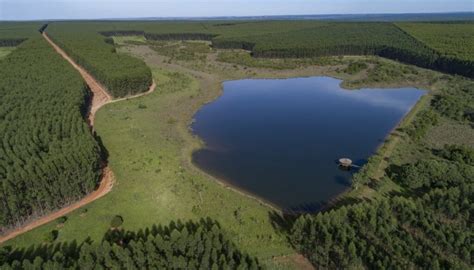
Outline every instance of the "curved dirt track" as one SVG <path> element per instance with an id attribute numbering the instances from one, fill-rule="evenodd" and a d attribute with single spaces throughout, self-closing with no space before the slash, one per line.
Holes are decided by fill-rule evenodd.
<path id="1" fill-rule="evenodd" d="M 112 96 L 107 92 L 103 86 L 99 83 L 84 69 L 80 66 L 75 63 L 64 51 L 51 40 L 45 32 L 43 32 L 43 36 L 50 44 L 55 50 L 58 53 L 66 60 L 80 73 L 84 80 L 87 84 L 92 92 L 93 93 L 91 103 L 89 110 L 88 123 L 92 129 L 94 124 L 95 115 L 99 108 L 106 104 L 112 100 Z"/>
<path id="2" fill-rule="evenodd" d="M 109 166 L 105 166 L 103 169 L 100 181 L 99 187 L 91 193 L 80 200 L 74 203 L 64 207 L 56 211 L 41 217 L 23 225 L 22 227 L 9 231 L 0 237 L 0 244 L 28 231 L 54 220 L 90 203 L 110 192 L 113 186 L 114 180 L 114 176 Z M 58 46 L 43 31 L 43 36 L 57 52 L 73 66 L 81 75 L 89 87 L 92 93 L 92 97 L 87 120 L 92 132 L 94 132 L 94 123 L 96 112 L 103 106 L 108 103 L 110 103 L 146 95 L 154 91 L 156 87 L 156 85 L 154 81 L 147 92 L 131 96 L 113 100 L 112 97 L 101 84 L 90 75 L 87 71 L 77 64 Z"/>

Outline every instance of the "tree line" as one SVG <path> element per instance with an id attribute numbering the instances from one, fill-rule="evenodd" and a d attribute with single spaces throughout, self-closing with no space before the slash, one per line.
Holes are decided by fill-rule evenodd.
<path id="1" fill-rule="evenodd" d="M 474 78 L 474 62 L 468 59 L 450 56 L 439 52 L 413 37 L 393 24 L 389 23 L 331 23 L 316 27 L 287 32 L 256 35 L 226 37 L 225 35 L 212 39 L 214 47 L 228 49 L 242 49 L 251 50 L 254 57 L 284 58 L 299 58 L 344 55 L 376 55 L 402 62 L 453 74 L 459 74 L 467 77 Z"/>
<path id="2" fill-rule="evenodd" d="M 391 177 L 402 185 L 413 191 L 413 196 L 397 196 L 346 206 L 313 216 L 307 215 L 298 218 L 290 231 L 290 242 L 317 266 L 330 269 L 345 268 L 391 269 L 469 269 L 472 265 L 472 240 L 474 236 L 474 226 L 472 222 L 472 198 L 474 194 L 474 150 L 463 147 L 451 146 L 440 152 L 440 159 L 418 161 L 414 164 L 406 164 L 391 173 Z"/>
<path id="3" fill-rule="evenodd" d="M 232 49 L 243 49 L 252 51 L 253 57 L 284 58 L 309 58 L 325 56 L 350 55 L 375 55 L 422 67 L 453 74 L 474 78 L 474 61 L 469 50 L 471 39 L 464 37 L 471 32 L 469 23 L 461 24 L 462 30 L 455 31 L 460 25 L 438 24 L 427 28 L 424 23 L 398 24 L 382 22 L 295 22 L 280 23 L 267 22 L 265 23 L 255 23 L 250 27 L 242 27 L 243 24 L 226 24 L 224 29 L 211 25 L 198 23 L 192 24 L 168 24 L 120 26 L 113 26 L 121 30 L 100 31 L 101 34 L 109 37 L 115 35 L 142 35 L 149 40 L 210 40 L 215 48 Z M 141 30 L 124 30 L 128 27 L 134 27 Z M 436 35 L 439 29 L 444 36 Z M 467 47 L 459 50 L 458 46 Z M 169 28 L 169 31 L 160 27 Z"/>
<path id="4" fill-rule="evenodd" d="M 114 46 L 109 42 L 105 42 L 103 36 L 96 32 L 87 30 L 82 30 L 70 31 L 66 28 L 59 27 L 53 24 L 48 27 L 47 32 L 50 37 L 70 56 L 80 65 L 93 75 L 99 82 L 101 82 L 114 97 L 122 97 L 147 91 L 152 83 L 152 76 L 151 71 L 143 61 L 128 55 L 117 53 Z"/>
<path id="5" fill-rule="evenodd" d="M 7 248 L 0 249 L 0 268 L 5 269 L 207 269 L 262 269 L 261 265 L 257 259 L 243 252 L 232 243 L 217 222 L 209 219 L 202 219 L 197 222 L 172 222 L 167 226 L 157 226 L 137 231 L 128 231 L 118 228 L 113 228 L 106 233 L 101 243 L 93 243 L 87 240 L 79 244 L 75 242 L 52 245 L 41 245 L 36 247 L 32 246 L 26 250 L 11 250 Z"/>
<path id="6" fill-rule="evenodd" d="M 17 46 L 22 43 L 26 40 L 28 39 L 24 38 L 15 38 L 13 39 L 0 39 L 0 47 L 13 47 Z"/>
<path id="7" fill-rule="evenodd" d="M 384 197 L 334 208 L 323 213 L 298 217 L 291 227 L 289 234 L 290 242 L 315 265 L 322 268 L 336 269 L 353 268 L 380 269 L 471 269 L 474 261 L 472 243 L 474 236 L 474 224 L 472 220 L 474 189 L 474 149 L 466 145 L 447 145 L 439 149 L 428 149 L 422 140 L 430 127 L 435 125 L 441 117 L 448 117 L 457 121 L 465 121 L 465 107 L 472 102 L 472 81 L 449 76 L 449 83 L 432 102 L 430 107 L 420 113 L 412 124 L 404 130 L 413 146 L 424 148 L 423 157 L 400 165 L 392 163 L 386 170 L 386 176 L 401 187 L 401 191 L 393 195 L 387 194 Z M 370 171 L 381 161 L 378 155 L 376 162 L 370 162 L 355 175 L 353 186 L 370 185 L 377 190 L 378 186 L 369 179 Z"/>
<path id="8" fill-rule="evenodd" d="M 151 33 L 143 31 L 137 30 L 115 30 L 111 31 L 104 31 L 98 32 L 102 35 L 107 37 L 118 36 L 144 36 L 148 40 L 164 41 L 165 40 L 206 40 L 210 41 L 211 39 L 217 35 L 205 33 Z"/>
<path id="9" fill-rule="evenodd" d="M 100 149 L 84 120 L 91 93 L 78 73 L 45 42 L 42 37 L 38 35 L 27 40 L 0 62 L 0 155 L 0 231 L 21 223 L 30 216 L 39 215 L 81 198 L 95 188 L 99 180 L 101 163 Z"/>
<path id="10" fill-rule="evenodd" d="M 217 35 L 212 34 L 202 33 L 145 33 L 144 35 L 146 39 L 151 40 L 160 40 L 158 41 L 167 40 L 209 40 L 207 41 L 213 40 L 211 39 Z"/>
<path id="11" fill-rule="evenodd" d="M 37 22 L 9 22 L 5 21 L 0 23 L 0 47 L 15 47 L 19 45 L 25 41 L 30 37 L 37 34 L 37 30 L 41 27 L 41 23 Z"/>

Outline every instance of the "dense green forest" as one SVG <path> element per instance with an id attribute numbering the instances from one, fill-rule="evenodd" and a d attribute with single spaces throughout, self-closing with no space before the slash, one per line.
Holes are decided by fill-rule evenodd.
<path id="1" fill-rule="evenodd" d="M 42 23 L 32 22 L 2 22 L 0 25 L 0 47 L 10 47 L 19 45 L 30 37 L 36 34 Z"/>
<path id="2" fill-rule="evenodd" d="M 102 22 L 58 23 L 53 24 L 50 30 L 52 35 L 63 35 L 56 39 L 79 61 L 95 72 L 99 72 L 94 69 L 105 70 L 114 65 L 112 60 L 105 60 L 114 49 L 110 46 L 103 45 L 105 39 L 98 37 L 97 32 L 107 37 L 114 35 L 142 35 L 151 40 L 211 40 L 214 47 L 251 50 L 254 57 L 300 58 L 339 55 L 376 55 L 448 73 L 474 77 L 474 61 L 471 54 L 474 29 L 472 22 L 447 23 L 401 23 L 379 22 L 334 22 L 309 20 L 307 21 L 209 21 L 195 22 L 191 21 L 181 22 Z M 102 49 L 83 49 L 86 39 Z M 109 71 L 105 74 L 114 74 L 119 71 Z M 129 64 L 129 60 L 125 59 L 123 63 Z"/>
<path id="3" fill-rule="evenodd" d="M 443 189 L 439 188 L 433 189 L 418 198 L 404 197 L 395 197 L 388 199 L 384 199 L 371 203 L 363 203 L 345 207 L 315 216 L 301 216 L 294 225 L 291 232 L 291 242 L 316 265 L 324 268 L 339 269 L 358 266 L 375 269 L 468 269 L 472 263 L 472 240 L 474 228 L 471 221 L 472 203 L 469 199 L 474 195 L 473 191 L 474 185 L 470 183 Z"/>
<path id="4" fill-rule="evenodd" d="M 1 139 L 0 154 L 0 200 L 0 230 L 20 223 L 31 215 L 40 215 L 80 198 L 94 189 L 99 179 L 100 169 L 100 161 L 99 148 L 84 119 L 87 111 L 88 101 L 90 93 L 79 74 L 51 48 L 51 47 L 37 32 L 36 36 L 22 43 L 16 50 L 0 61 L 0 135 Z"/>
<path id="5" fill-rule="evenodd" d="M 99 81 L 106 87 L 112 96 L 117 97 L 121 97 L 147 91 L 152 83 L 152 77 L 150 69 L 146 66 L 144 62 L 128 55 L 116 53 L 115 47 L 104 40 L 104 37 L 95 31 L 84 31 L 83 29 L 62 27 L 56 24 L 50 24 L 46 31 L 49 36 L 70 56 L 80 65 L 93 75 Z"/>
<path id="6" fill-rule="evenodd" d="M 436 269 L 468 269 L 472 262 L 472 241 L 474 234 L 472 219 L 474 188 L 474 150 L 463 147 L 449 146 L 439 153 L 441 159 L 421 160 L 413 164 L 407 164 L 392 170 L 392 177 L 403 186 L 413 191 L 411 196 L 397 196 L 387 199 L 341 207 L 336 210 L 314 216 L 302 216 L 295 223 L 291 231 L 291 242 L 317 266 L 333 268 L 344 268 L 350 266 L 363 266 L 375 269 L 408 269 L 413 268 Z"/>
<path id="7" fill-rule="evenodd" d="M 396 25 L 414 37 L 445 56 L 465 60 L 474 61 L 474 36 L 473 23 L 399 23 Z"/>
<path id="8" fill-rule="evenodd" d="M 8 248 L 0 249 L 0 269 L 7 269 L 258 269 L 262 268 L 258 260 L 240 251 L 228 238 L 225 233 L 215 221 L 202 219 L 198 222 L 173 222 L 167 226 L 155 226 L 137 232 L 127 231 L 117 228 L 112 228 L 106 234 L 102 242 L 97 244 L 88 241 L 78 244 L 74 242 L 52 245 L 42 245 L 25 250 L 9 250 Z"/>
<path id="9" fill-rule="evenodd" d="M 473 252 L 474 226 L 472 221 L 474 189 L 474 149 L 463 145 L 447 145 L 439 149 L 431 149 L 422 141 L 428 131 L 443 117 L 463 122 L 472 120 L 466 115 L 474 99 L 472 90 L 473 82 L 466 80 L 452 80 L 455 87 L 449 87 L 436 96 L 429 107 L 423 111 L 405 131 L 411 141 L 411 148 L 420 148 L 423 153 L 419 158 L 406 161 L 401 164 L 392 161 L 386 171 L 389 178 L 402 187 L 402 191 L 373 201 L 363 202 L 336 207 L 332 210 L 314 215 L 305 215 L 298 218 L 289 229 L 290 241 L 299 250 L 315 265 L 324 268 L 355 268 L 359 267 L 371 269 L 471 269 L 474 262 Z M 371 185 L 377 190 L 377 185 L 369 181 L 358 181 L 357 185 Z"/>
<path id="10" fill-rule="evenodd" d="M 474 61 L 471 54 L 474 32 L 473 22 L 443 23 L 407 23 L 302 21 L 210 21 L 196 22 L 188 21 L 186 22 L 150 22 L 58 23 L 56 27 L 62 28 L 64 33 L 68 29 L 82 30 L 91 33 L 99 32 L 106 36 L 116 35 L 139 34 L 150 40 L 211 40 L 214 47 L 219 48 L 251 50 L 254 57 L 300 58 L 339 55 L 376 55 L 423 67 L 448 73 L 474 77 Z"/>
<path id="11" fill-rule="evenodd" d="M 473 35 L 473 30 L 468 31 L 467 27 L 474 28 L 471 24 L 461 24 L 467 31 L 456 36 L 443 36 L 438 43 L 445 45 L 440 52 L 441 46 L 430 47 L 421 40 L 415 38 L 391 23 L 320 23 L 316 27 L 286 32 L 277 32 L 272 34 L 227 37 L 223 35 L 213 39 L 213 46 L 220 48 L 234 48 L 251 50 L 254 57 L 270 57 L 274 58 L 289 57 L 295 58 L 328 56 L 335 55 L 376 55 L 423 67 L 454 74 L 458 74 L 474 78 L 474 61 L 464 56 L 469 53 L 450 55 L 444 53 L 448 48 L 452 51 L 463 44 L 469 43 Z M 431 35 L 438 35 L 437 28 L 426 30 L 420 28 L 420 32 L 431 30 Z M 451 39 L 451 44 L 443 43 L 443 39 Z M 413 24 L 415 29 L 421 24 Z M 471 45 L 467 45 L 465 50 L 469 50 Z"/>
<path id="12" fill-rule="evenodd" d="M 432 102 L 432 106 L 440 115 L 459 121 L 468 121 L 474 124 L 474 93 L 473 88 L 474 86 L 472 82 L 462 81 L 456 86 L 446 89 L 441 93 L 435 96 L 434 100 Z"/>

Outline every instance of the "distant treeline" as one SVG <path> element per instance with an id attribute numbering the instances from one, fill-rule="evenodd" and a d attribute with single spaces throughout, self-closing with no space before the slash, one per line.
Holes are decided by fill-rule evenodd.
<path id="1" fill-rule="evenodd" d="M 391 23 L 330 23 L 317 27 L 295 31 L 257 36 L 256 35 L 230 38 L 218 37 L 213 39 L 213 46 L 217 48 L 231 49 L 244 49 L 252 51 L 253 57 L 284 58 L 303 58 L 344 55 L 375 55 L 415 65 L 448 73 L 461 75 L 472 78 L 474 77 L 474 61 L 446 56 L 414 38 Z"/>
<path id="2" fill-rule="evenodd" d="M 7 269 L 217 269 L 252 269 L 257 270 L 262 268 L 257 259 L 242 252 L 229 240 L 226 234 L 215 221 L 202 219 L 198 222 L 173 222 L 167 226 L 155 226 L 136 232 L 123 230 L 115 228 L 106 233 L 102 242 L 97 244 L 86 241 L 80 244 L 68 243 L 33 246 L 25 250 L 9 250 L 8 248 L 0 249 L 0 269 Z"/>
<path id="3" fill-rule="evenodd" d="M 53 24 L 55 29 L 61 29 L 61 32 L 87 33 L 95 33 L 99 32 L 108 37 L 115 35 L 142 35 L 151 40 L 211 40 L 215 48 L 231 48 L 251 50 L 254 57 L 311 57 L 355 54 L 356 55 L 377 55 L 452 74 L 457 74 L 473 78 L 474 46 L 474 21 L 398 22 L 357 22 L 313 21 L 302 21 L 234 21 L 219 23 L 213 21 L 191 22 L 101 22 L 81 23 L 57 22 Z M 27 24 L 7 24 L 4 32 L 0 23 L 0 38 L 4 33 L 9 35 L 0 39 L 5 40 L 29 35 Z M 111 39 L 105 40 L 111 44 Z"/>
<path id="4" fill-rule="evenodd" d="M 164 34 L 152 33 L 146 33 L 145 31 L 129 30 L 118 30 L 114 31 L 104 31 L 98 32 L 106 37 L 117 36 L 143 36 L 149 40 L 205 40 L 211 41 L 210 40 L 217 35 L 202 33 L 168 33 Z"/>
<path id="5" fill-rule="evenodd" d="M 104 31 L 98 32 L 102 35 L 107 37 L 118 36 L 142 36 L 146 33 L 143 31 L 133 30 L 129 30 L 123 31 L 118 30 L 114 31 Z"/>
<path id="6" fill-rule="evenodd" d="M 6 39 L 1 39 L 0 37 L 0 47 L 13 47 L 17 46 L 27 40 L 26 38 L 22 38 Z"/>
<path id="7" fill-rule="evenodd" d="M 45 31 L 48 26 L 48 24 L 45 24 L 41 26 L 38 30 L 41 34 L 42 33 Z"/>
<path id="8" fill-rule="evenodd" d="M 106 36 L 142 35 L 149 40 L 210 40 L 215 48 L 251 50 L 254 57 L 282 58 L 310 58 L 324 56 L 353 55 L 376 55 L 427 68 L 453 74 L 457 74 L 472 78 L 474 77 L 474 31 L 473 22 L 437 22 L 415 23 L 367 22 L 275 21 L 259 21 L 257 22 L 233 22 L 225 23 L 205 22 L 178 22 L 174 23 L 166 22 L 147 22 L 109 23 L 114 27 L 108 27 L 108 23 L 93 25 L 74 25 L 75 29 L 84 29 L 90 32 L 97 31 Z M 68 27 L 64 23 L 63 32 Z M 111 44 L 110 39 L 105 40 Z"/>
<path id="9" fill-rule="evenodd" d="M 85 121 L 90 92 L 78 73 L 52 49 L 50 45 L 36 32 L 37 37 L 31 37 L 0 62 L 0 139 L 2 143 L 0 147 L 0 232 L 7 228 L 21 223 L 30 216 L 41 215 L 69 203 L 76 201 L 95 189 L 99 180 L 101 165 L 100 149 Z"/>
<path id="10" fill-rule="evenodd" d="M 254 44 L 245 42 L 231 44 L 227 43 L 219 44 L 218 47 L 223 48 L 237 48 L 241 49 L 252 50 L 252 53 L 254 57 L 281 58 L 306 58 L 326 56 L 349 55 L 375 55 L 399 61 L 400 62 L 414 65 L 447 73 L 462 75 L 467 77 L 474 78 L 474 61 L 456 59 L 456 58 L 442 56 L 434 51 L 428 54 L 415 51 L 409 49 L 386 46 L 375 47 L 355 45 L 333 46 L 322 50 L 314 48 L 304 49 L 261 49 L 253 50 Z"/>
<path id="11" fill-rule="evenodd" d="M 29 37 L 36 36 L 39 30 L 43 24 L 36 22 L 0 22 L 0 47 L 14 47 L 19 45 L 28 39 Z"/>
<path id="12" fill-rule="evenodd" d="M 145 33 L 145 35 L 146 39 L 151 40 L 204 40 L 211 41 L 216 35 L 209 34 L 203 33 L 171 33 L 163 34 L 149 33 Z"/>
<path id="13" fill-rule="evenodd" d="M 251 51 L 253 51 L 256 44 L 257 43 L 244 41 L 230 40 L 224 40 L 214 39 L 212 42 L 213 47 L 223 49 L 241 49 Z M 257 56 L 254 51 L 252 56 Z"/>

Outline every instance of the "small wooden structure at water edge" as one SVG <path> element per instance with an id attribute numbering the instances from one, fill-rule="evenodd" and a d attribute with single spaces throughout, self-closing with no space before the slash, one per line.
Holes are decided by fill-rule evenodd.
<path id="1" fill-rule="evenodd" d="M 348 158 L 340 158 L 339 161 L 339 165 L 346 168 L 350 168 L 352 165 L 352 160 Z"/>

